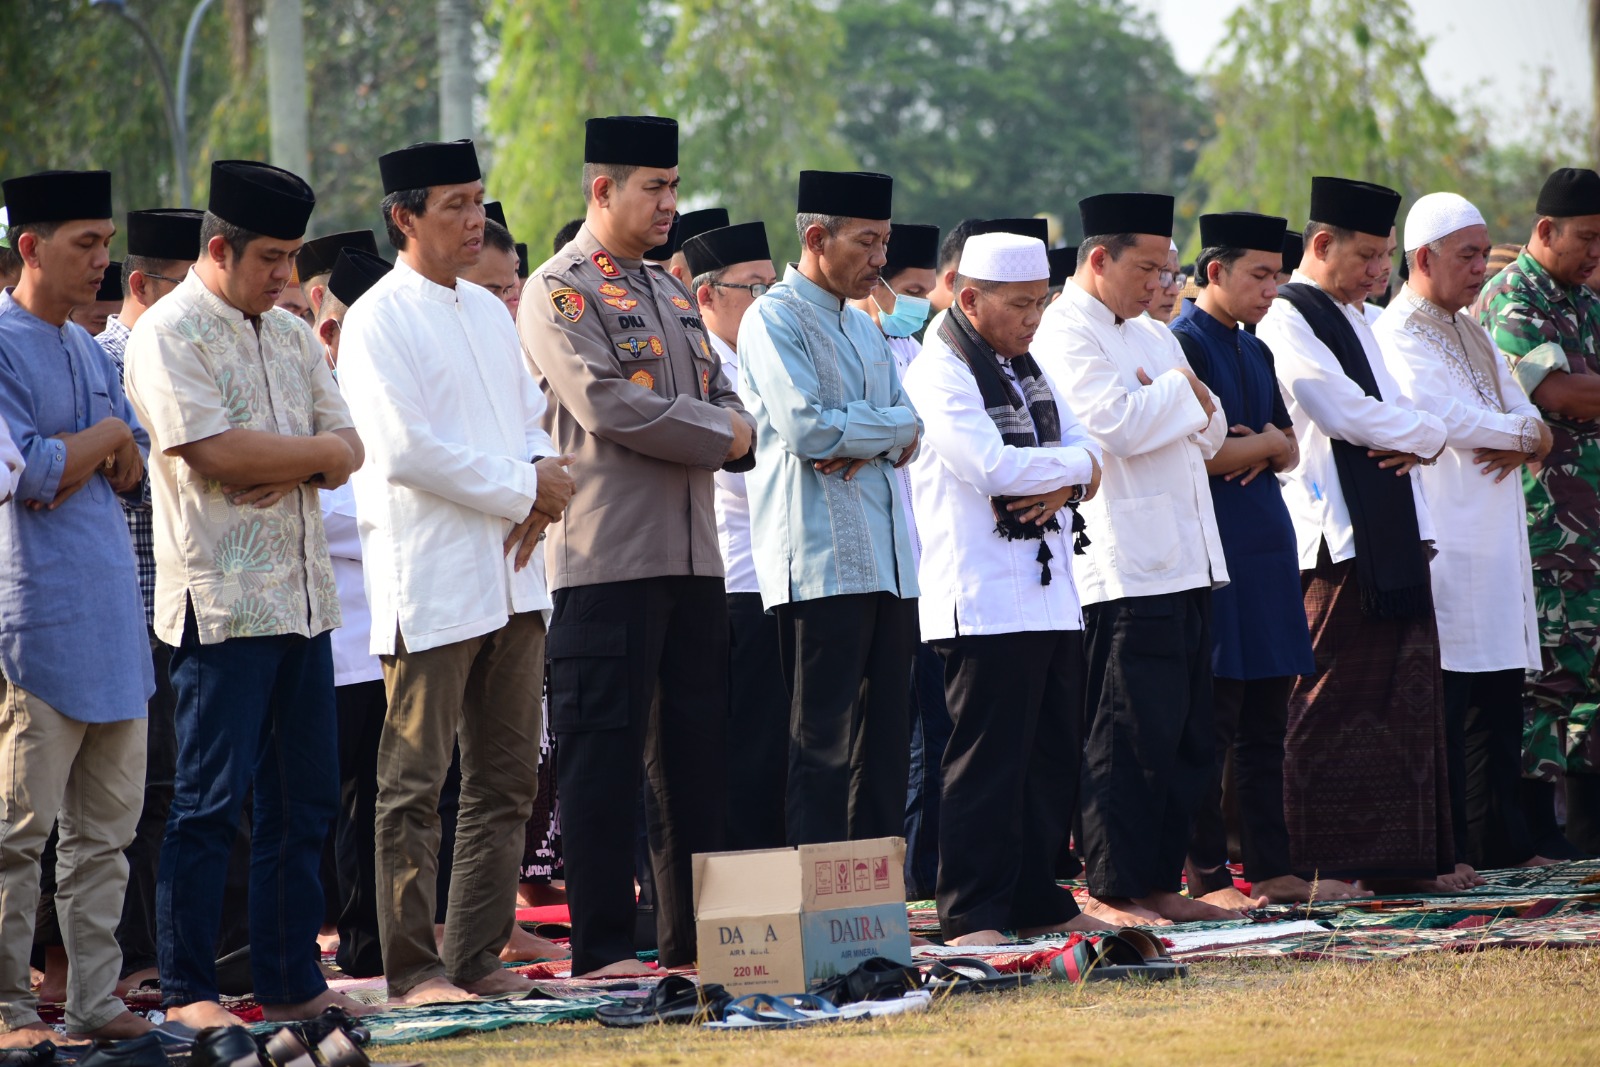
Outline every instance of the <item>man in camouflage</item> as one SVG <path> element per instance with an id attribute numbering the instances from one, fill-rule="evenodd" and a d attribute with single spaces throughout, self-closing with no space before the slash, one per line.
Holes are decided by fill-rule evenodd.
<path id="1" fill-rule="evenodd" d="M 1549 782 L 1565 782 L 1568 809 L 1567 838 L 1583 852 L 1600 853 L 1600 736 L 1594 728 L 1600 690 L 1595 668 L 1600 654 L 1600 422 L 1600 298 L 1583 283 L 1600 263 L 1600 175 L 1588 169 L 1563 168 L 1550 175 L 1536 205 L 1539 217 L 1526 249 L 1486 284 L 1474 310 L 1512 366 L 1514 376 L 1546 417 L 1555 441 L 1547 461 L 1523 474 L 1543 664 L 1530 682 L 1524 752 L 1524 774 Z"/>

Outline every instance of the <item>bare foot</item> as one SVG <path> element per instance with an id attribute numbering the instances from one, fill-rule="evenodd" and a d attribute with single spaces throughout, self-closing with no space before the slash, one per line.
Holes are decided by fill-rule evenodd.
<path id="1" fill-rule="evenodd" d="M 41 981 L 36 991 L 36 996 L 41 1003 L 58 1004 L 65 1002 L 69 968 L 69 962 L 64 948 L 57 946 L 45 949 L 45 970 Z"/>
<path id="2" fill-rule="evenodd" d="M 524 929 L 520 924 L 515 924 L 510 938 L 499 954 L 499 958 L 504 962 L 530 962 L 544 960 L 554 960 L 569 959 L 571 955 L 570 949 L 547 939 L 539 937 Z"/>
<path id="3" fill-rule="evenodd" d="M 1514 866 L 1521 868 L 1530 868 L 1554 865 L 1560 861 L 1539 855 L 1536 855 Z"/>
<path id="4" fill-rule="evenodd" d="M 313 1019 L 329 1007 L 339 1007 L 352 1016 L 372 1015 L 377 1009 L 356 1001 L 341 993 L 331 990 L 325 990 L 315 998 L 298 1004 L 280 1005 L 262 1005 L 263 1020 L 271 1022 L 289 1022 Z"/>
<path id="5" fill-rule="evenodd" d="M 936 943 L 919 935 L 912 934 L 910 938 L 911 945 L 914 947 L 925 946 L 930 946 Z"/>
<path id="6" fill-rule="evenodd" d="M 1442 879 L 1391 879 L 1375 878 L 1358 880 L 1355 884 L 1358 888 L 1369 890 L 1375 895 L 1423 894 L 1430 895 L 1452 895 L 1457 891 Z"/>
<path id="7" fill-rule="evenodd" d="M 8 1031 L 0 1032 L 0 1049 L 30 1049 L 42 1042 L 49 1041 L 59 1046 L 66 1045 L 81 1045 L 89 1043 L 86 1039 L 69 1036 L 65 1039 L 51 1027 L 42 1022 L 35 1022 Z"/>
<path id="8" fill-rule="evenodd" d="M 1463 892 L 1487 884 L 1486 880 L 1469 864 L 1457 862 L 1454 873 L 1442 876 L 1440 881 L 1447 885 L 1454 886 L 1457 891 Z"/>
<path id="9" fill-rule="evenodd" d="M 572 977 L 589 979 L 615 977 L 634 977 L 657 976 L 656 971 L 634 957 L 617 961 L 583 974 L 576 975 Z"/>
<path id="10" fill-rule="evenodd" d="M 74 1033 L 69 1036 L 86 1040 L 118 1040 L 137 1037 L 156 1028 L 145 1018 L 125 1010 L 109 1022 L 100 1027 L 85 1033 Z"/>
<path id="11" fill-rule="evenodd" d="M 1371 895 L 1347 883 L 1334 880 L 1320 880 L 1314 883 L 1293 875 L 1285 875 L 1252 883 L 1252 891 L 1270 903 L 1309 903 L 1315 901 L 1339 900 Z"/>
<path id="12" fill-rule="evenodd" d="M 425 981 L 398 996 L 391 993 L 388 999 L 389 1006 L 414 1006 L 432 1004 L 476 1001 L 479 997 L 457 986 L 441 976 Z"/>
<path id="13" fill-rule="evenodd" d="M 517 893 L 517 907 L 539 907 L 563 905 L 567 903 L 567 895 L 565 887 L 546 883 L 519 883 Z"/>
<path id="14" fill-rule="evenodd" d="M 1121 928 L 1107 920 L 1094 917 L 1086 913 L 1081 913 L 1063 923 L 1046 926 L 1020 928 L 1017 932 L 1020 937 L 1030 938 L 1054 934 L 1076 932 L 1102 932 Z"/>
<path id="15" fill-rule="evenodd" d="M 319 932 L 316 939 L 319 950 L 324 955 L 335 953 L 338 949 L 341 939 L 337 929 L 328 928 Z"/>
<path id="16" fill-rule="evenodd" d="M 115 988 L 115 994 L 120 997 L 124 996 L 139 989 L 140 985 L 147 980 L 154 980 L 159 981 L 159 971 L 155 968 L 149 968 L 134 972 L 119 980 Z"/>
<path id="17" fill-rule="evenodd" d="M 947 944 L 955 946 L 996 946 L 1012 943 L 999 930 L 980 930 L 948 940 Z"/>
<path id="18" fill-rule="evenodd" d="M 495 996 L 504 994 L 525 992 L 532 989 L 534 984 L 533 980 L 509 970 L 497 969 L 475 982 L 461 984 L 461 988 L 477 996 Z"/>
<path id="19" fill-rule="evenodd" d="M 1142 906 L 1127 898 L 1111 898 L 1101 899 L 1090 896 L 1083 910 L 1084 914 L 1117 927 L 1127 926 L 1170 925 L 1171 921 L 1152 910 Z"/>
<path id="20" fill-rule="evenodd" d="M 197 1031 L 209 1027 L 246 1026 L 244 1021 L 214 1001 L 196 1001 L 189 1004 L 164 1009 L 167 1021 L 180 1023 Z"/>
<path id="21" fill-rule="evenodd" d="M 1204 895 L 1198 899 L 1205 903 L 1221 909 L 1233 911 L 1244 911 L 1264 906 L 1270 902 L 1266 896 L 1248 896 L 1235 887 L 1230 886 Z"/>
<path id="22" fill-rule="evenodd" d="M 1133 900 L 1135 904 L 1172 922 L 1237 920 L 1241 915 L 1241 910 L 1227 909 L 1189 898 L 1175 892 L 1161 891 Z"/>

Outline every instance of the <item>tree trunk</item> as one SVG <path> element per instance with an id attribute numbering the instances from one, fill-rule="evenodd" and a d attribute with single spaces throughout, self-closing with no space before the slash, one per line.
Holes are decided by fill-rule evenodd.
<path id="1" fill-rule="evenodd" d="M 266 0 L 267 26 L 268 91 L 271 163 L 310 180 L 309 164 L 307 74 L 304 53 L 302 0 Z"/>
<path id="2" fill-rule="evenodd" d="M 440 138 L 445 141 L 474 137 L 473 108 L 476 85 L 472 55 L 474 14 L 472 0 L 437 0 L 437 17 L 439 62 Z"/>

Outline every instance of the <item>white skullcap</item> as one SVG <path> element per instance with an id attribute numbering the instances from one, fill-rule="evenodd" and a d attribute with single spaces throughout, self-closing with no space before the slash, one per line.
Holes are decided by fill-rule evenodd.
<path id="1" fill-rule="evenodd" d="M 1473 204 L 1458 194 L 1446 192 L 1429 193 L 1417 200 L 1408 213 L 1404 224 L 1403 237 L 1403 250 L 1407 253 L 1466 227 L 1486 224 L 1483 216 Z"/>
<path id="2" fill-rule="evenodd" d="M 1044 243 L 1036 238 L 1007 233 L 996 232 L 971 236 L 966 242 L 958 266 L 958 274 L 969 279 L 1006 283 L 1013 282 L 1048 281 L 1050 274 L 1047 252 Z"/>
<path id="3" fill-rule="evenodd" d="M 1172 253 L 1177 253 L 1179 250 L 1174 240 L 1169 239 L 1170 251 Z"/>

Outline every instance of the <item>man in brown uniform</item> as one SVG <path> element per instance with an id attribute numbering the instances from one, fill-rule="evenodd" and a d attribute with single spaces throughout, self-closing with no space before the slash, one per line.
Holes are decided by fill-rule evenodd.
<path id="1" fill-rule="evenodd" d="M 695 954 L 690 862 L 692 853 L 720 848 L 723 822 L 722 756 L 727 709 L 727 630 L 723 567 L 715 532 L 713 471 L 752 468 L 753 424 L 716 360 L 689 292 L 663 268 L 642 262 L 644 253 L 668 240 L 677 200 L 677 123 L 651 117 L 614 117 L 588 120 L 584 174 L 587 218 L 577 236 L 531 275 L 517 319 L 525 356 L 550 405 L 550 432 L 563 452 L 574 454 L 579 487 L 561 521 L 549 528 L 548 574 L 555 604 L 550 633 L 550 720 L 561 754 L 558 777 L 573 933 L 573 975 L 647 973 L 635 957 L 633 851 L 642 764 L 653 796 L 649 837 L 657 888 L 658 944 L 663 966 L 693 963 Z"/>

